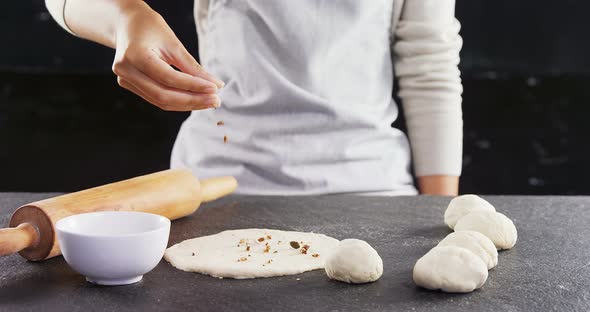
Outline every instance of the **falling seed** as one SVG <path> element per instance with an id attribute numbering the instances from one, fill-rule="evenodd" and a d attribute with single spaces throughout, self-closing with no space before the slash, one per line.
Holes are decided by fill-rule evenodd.
<path id="1" fill-rule="evenodd" d="M 217 126 L 223 126 L 224 124 L 224 122 L 222 121 L 218 121 L 217 124 Z"/>
<path id="2" fill-rule="evenodd" d="M 226 134 L 224 137 L 224 143 L 227 143 L 228 141 L 228 137 Z"/>

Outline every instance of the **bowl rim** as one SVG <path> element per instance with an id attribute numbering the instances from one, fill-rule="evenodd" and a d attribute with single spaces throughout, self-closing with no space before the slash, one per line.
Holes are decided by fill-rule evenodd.
<path id="1" fill-rule="evenodd" d="M 143 236 L 144 235 L 168 229 L 169 231 L 171 223 L 170 219 L 160 215 L 152 213 L 135 211 L 98 211 L 96 212 L 90 212 L 78 214 L 73 215 L 65 217 L 57 221 L 55 225 L 56 232 L 60 233 L 66 233 L 72 235 L 83 237 L 92 238 L 119 238 Z M 112 215 L 117 214 L 138 215 L 149 216 L 155 219 L 159 219 L 160 221 L 164 221 L 164 224 L 152 230 L 147 231 L 143 231 L 125 234 L 94 234 L 82 233 L 75 231 L 68 230 L 63 228 L 63 224 L 69 219 L 74 219 L 81 216 L 94 215 Z"/>

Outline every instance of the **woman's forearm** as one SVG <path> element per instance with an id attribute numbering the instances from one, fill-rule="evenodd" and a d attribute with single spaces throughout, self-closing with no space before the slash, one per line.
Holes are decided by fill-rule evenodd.
<path id="1" fill-rule="evenodd" d="M 99 1 L 89 0 L 45 0 L 47 8 L 56 21 L 67 30 L 80 37 L 114 48 L 116 43 L 117 27 L 123 17 L 131 13 L 136 9 L 142 7 L 149 8 L 149 6 L 142 1 L 138 0 L 103 0 Z"/>
<path id="2" fill-rule="evenodd" d="M 418 177 L 418 181 L 420 192 L 421 194 L 432 195 L 439 195 L 454 196 L 458 195 L 459 177 L 455 176 L 447 176 L 435 175 L 433 176 L 426 176 Z"/>
<path id="3" fill-rule="evenodd" d="M 144 98 L 148 102 L 168 111 L 188 111 L 220 107 L 220 99 L 216 92 L 225 84 L 206 71 L 186 49 L 163 18 L 141 0 L 45 0 L 47 7 L 54 18 L 62 27 L 80 37 L 114 48 L 115 52 L 112 69 L 120 86 Z"/>

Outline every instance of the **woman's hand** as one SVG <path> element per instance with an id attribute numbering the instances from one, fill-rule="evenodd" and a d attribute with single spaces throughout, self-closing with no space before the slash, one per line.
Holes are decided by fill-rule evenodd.
<path id="1" fill-rule="evenodd" d="M 455 176 L 423 176 L 418 178 L 418 182 L 420 191 L 421 194 L 430 195 L 458 196 L 459 177 Z"/>
<path id="2" fill-rule="evenodd" d="M 181 43 L 162 17 L 142 1 L 131 1 L 129 5 L 121 9 L 121 14 L 115 29 L 115 42 L 116 54 L 112 68 L 117 77 L 120 86 L 140 96 L 149 102 L 167 111 L 188 111 L 219 107 L 220 100 L 216 93 L 219 88 L 223 87 L 224 83 L 206 72 Z M 175 70 L 172 65 L 181 71 Z"/>

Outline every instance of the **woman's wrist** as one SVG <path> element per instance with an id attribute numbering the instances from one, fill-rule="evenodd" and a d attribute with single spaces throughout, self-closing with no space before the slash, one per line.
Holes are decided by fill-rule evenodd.
<path id="1" fill-rule="evenodd" d="M 137 16 L 140 16 L 146 14 L 151 14 L 160 15 L 151 8 L 148 4 L 141 0 L 116 0 L 118 7 L 118 12 L 114 29 L 113 38 L 113 48 L 115 48 L 118 41 L 118 36 L 125 35 L 129 27 L 130 21 Z"/>
<path id="2" fill-rule="evenodd" d="M 435 195 L 454 196 L 458 195 L 459 181 L 459 176 L 454 176 L 434 175 L 432 176 L 423 176 L 417 178 L 418 182 L 419 189 L 421 194 L 430 195 Z"/>

